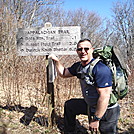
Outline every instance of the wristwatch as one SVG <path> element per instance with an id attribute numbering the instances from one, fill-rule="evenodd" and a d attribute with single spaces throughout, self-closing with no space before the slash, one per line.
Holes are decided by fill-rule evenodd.
<path id="1" fill-rule="evenodd" d="M 95 121 L 100 121 L 102 119 L 100 118 L 95 115 L 93 117 L 94 122 Z"/>

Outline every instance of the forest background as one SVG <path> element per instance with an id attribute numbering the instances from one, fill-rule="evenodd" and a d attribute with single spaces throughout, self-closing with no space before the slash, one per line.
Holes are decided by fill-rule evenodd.
<path id="1" fill-rule="evenodd" d="M 62 133 L 63 129 L 63 110 L 64 102 L 69 99 L 75 97 L 81 97 L 81 93 L 79 83 L 76 78 L 63 79 L 59 77 L 57 77 L 54 83 L 54 93 L 55 111 L 56 115 L 55 120 L 53 127 L 49 127 L 48 121 L 52 110 L 49 105 L 49 97 L 47 93 L 46 66 L 46 56 L 17 56 L 16 51 L 16 36 L 18 28 L 39 27 L 44 27 L 45 22 L 51 22 L 54 27 L 71 26 L 80 26 L 83 39 L 84 38 L 90 38 L 95 47 L 100 47 L 106 45 L 118 46 L 122 52 L 124 59 L 130 70 L 129 81 L 129 92 L 127 96 L 123 100 L 119 102 L 121 107 L 121 113 L 119 121 L 119 129 L 120 133 L 125 134 L 134 134 L 134 117 L 133 112 L 134 102 L 133 94 L 134 96 L 134 79 L 134 44 L 134 3 L 132 0 L 128 0 L 123 2 L 118 1 L 114 3 L 112 8 L 113 16 L 110 17 L 113 19 L 102 18 L 96 13 L 90 10 L 78 9 L 70 11 L 65 11 L 62 7 L 64 0 L 1 0 L 0 3 L 0 69 L 0 131 L 1 134 L 42 134 L 49 133 L 51 134 Z M 20 122 L 20 118 L 25 114 L 27 108 L 32 106 L 38 108 L 34 117 L 30 124 L 26 126 Z M 81 115 L 77 117 L 78 119 L 78 129 L 80 134 L 85 133 L 86 129 L 88 129 L 88 125 L 87 117 Z M 69 67 L 73 62 L 78 61 L 77 56 L 65 55 L 59 57 L 64 66 Z"/>

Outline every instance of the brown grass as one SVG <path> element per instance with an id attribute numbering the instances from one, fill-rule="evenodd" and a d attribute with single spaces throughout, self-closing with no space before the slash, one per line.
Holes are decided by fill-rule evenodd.
<path id="1" fill-rule="evenodd" d="M 37 122 L 33 121 L 27 126 L 20 123 L 20 118 L 25 114 L 17 109 L 4 109 L 4 106 L 12 107 L 18 105 L 24 107 L 29 107 L 33 105 L 38 108 L 38 110 L 35 115 L 35 117 L 41 117 L 48 118 L 50 113 L 49 100 L 49 96 L 46 89 L 47 88 L 46 75 L 46 56 L 35 56 L 19 57 L 12 53 L 13 54 L 1 52 L 2 56 L 1 55 L 0 74 L 0 107 L 1 105 L 0 114 L 0 133 L 11 134 L 44 134 L 48 133 L 53 134 L 60 134 L 63 127 L 63 106 L 65 101 L 71 98 L 76 97 L 82 97 L 78 79 L 74 78 L 70 78 L 64 79 L 57 77 L 54 83 L 55 105 L 55 111 L 57 115 L 58 123 L 60 125 L 55 124 L 53 128 L 50 128 L 45 125 L 43 126 L 39 125 Z M 120 133 L 129 134 L 134 133 L 133 123 L 134 121 L 133 109 L 134 105 L 133 96 L 134 95 L 133 91 L 134 83 L 133 78 L 133 73 L 130 78 L 130 89 L 127 97 L 119 102 L 121 107 L 121 113 L 119 121 L 119 129 Z M 60 56 L 61 62 L 67 67 L 71 65 L 71 64 L 79 59 L 75 56 Z M 77 117 L 81 125 L 88 129 L 88 124 L 87 117 L 81 115 Z M 80 129 L 80 124 L 78 128 Z"/>

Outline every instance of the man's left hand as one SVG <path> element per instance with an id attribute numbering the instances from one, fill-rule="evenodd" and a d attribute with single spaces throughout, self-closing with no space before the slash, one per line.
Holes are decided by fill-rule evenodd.
<path id="1" fill-rule="evenodd" d="M 99 121 L 91 121 L 89 125 L 89 130 L 97 133 L 98 131 L 99 125 Z"/>

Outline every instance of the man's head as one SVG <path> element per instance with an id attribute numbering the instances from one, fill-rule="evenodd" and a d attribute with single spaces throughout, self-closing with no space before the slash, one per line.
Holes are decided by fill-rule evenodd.
<path id="1" fill-rule="evenodd" d="M 92 57 L 93 49 L 91 43 L 92 42 L 88 39 L 82 39 L 84 40 L 80 40 L 77 45 L 77 50 L 76 50 L 79 57 L 83 65 L 86 65 L 87 64 L 92 60 L 93 56 Z"/>

